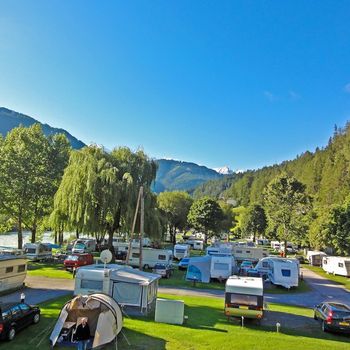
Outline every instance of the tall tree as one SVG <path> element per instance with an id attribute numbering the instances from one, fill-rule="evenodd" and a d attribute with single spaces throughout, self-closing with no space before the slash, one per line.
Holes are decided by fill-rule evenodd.
<path id="1" fill-rule="evenodd" d="M 277 234 L 279 240 L 285 243 L 285 248 L 284 253 L 286 256 L 287 248 L 287 241 L 300 242 L 302 236 L 306 234 L 305 220 L 305 216 L 311 208 L 311 199 L 305 192 L 305 185 L 300 182 L 293 177 L 288 176 L 285 172 L 270 182 L 264 193 L 265 201 L 265 205 L 270 227 L 273 227 Z"/>
<path id="2" fill-rule="evenodd" d="M 205 243 L 206 245 L 208 237 L 212 234 L 218 233 L 221 229 L 221 222 L 223 218 L 223 213 L 218 203 L 214 200 L 208 197 L 204 197 L 193 202 L 188 214 L 188 222 L 194 229 L 199 230 L 203 232 L 205 236 Z"/>
<path id="3" fill-rule="evenodd" d="M 186 227 L 187 221 L 187 216 L 193 201 L 192 197 L 186 192 L 175 191 L 173 192 L 163 192 L 159 194 L 157 200 L 159 208 L 165 212 L 167 217 L 170 229 L 171 235 L 171 239 L 174 245 L 176 242 L 176 229 L 182 230 Z"/>
<path id="4" fill-rule="evenodd" d="M 267 220 L 264 208 L 258 204 L 251 204 L 244 213 L 242 220 L 242 224 L 241 228 L 245 236 L 249 235 L 253 235 L 253 241 L 255 242 L 256 236 L 263 235 L 266 229 L 267 225 Z"/>
<path id="5" fill-rule="evenodd" d="M 50 199 L 53 195 L 56 188 L 60 171 L 57 170 L 56 163 L 56 157 L 53 157 L 55 146 L 53 141 L 51 142 L 45 137 L 39 124 L 35 124 L 28 128 L 21 126 L 13 129 L 7 134 L 6 138 L 1 140 L 0 145 L 0 210 L 15 222 L 18 232 L 18 247 L 21 248 L 23 243 L 22 234 L 23 226 L 32 229 L 32 241 L 35 241 L 35 234 L 38 223 L 47 212 L 50 207 Z"/>

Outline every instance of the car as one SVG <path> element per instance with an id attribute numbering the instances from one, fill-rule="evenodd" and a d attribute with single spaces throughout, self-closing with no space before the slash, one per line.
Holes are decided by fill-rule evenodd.
<path id="1" fill-rule="evenodd" d="M 168 278 L 172 275 L 173 269 L 172 265 L 168 264 L 158 263 L 154 265 L 153 272 L 154 273 L 161 275 L 163 277 Z"/>
<path id="2" fill-rule="evenodd" d="M 322 329 L 325 332 L 329 331 L 345 333 L 350 333 L 350 306 L 343 303 L 337 302 L 324 302 L 315 306 L 314 311 L 314 319 L 320 321 Z"/>
<path id="3" fill-rule="evenodd" d="M 246 275 L 248 270 L 250 270 L 254 268 L 254 266 L 252 262 L 248 260 L 243 260 L 240 266 L 240 271 L 239 271 L 241 275 Z"/>
<path id="4" fill-rule="evenodd" d="M 179 270 L 186 270 L 188 268 L 189 262 L 190 259 L 188 258 L 182 258 L 179 263 L 178 266 Z"/>
<path id="5" fill-rule="evenodd" d="M 94 260 L 93 255 L 89 253 L 85 253 L 83 254 L 72 254 L 68 256 L 67 257 L 64 261 L 64 265 L 66 269 L 67 270 L 72 270 L 81 266 L 89 265 L 93 264 Z"/>
<path id="6" fill-rule="evenodd" d="M 0 303 L 0 339 L 4 340 L 6 339 L 11 341 L 16 337 L 17 332 L 27 327 L 32 324 L 37 324 L 40 320 L 40 310 L 38 306 L 31 306 L 26 303 L 16 302 L 10 303 Z"/>

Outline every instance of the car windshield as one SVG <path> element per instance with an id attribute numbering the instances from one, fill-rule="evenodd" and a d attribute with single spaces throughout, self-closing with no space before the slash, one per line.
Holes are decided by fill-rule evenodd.
<path id="1" fill-rule="evenodd" d="M 77 243 L 74 248 L 77 249 L 84 249 L 85 247 L 86 246 L 82 243 Z"/>
<path id="2" fill-rule="evenodd" d="M 75 255 L 69 255 L 66 260 L 77 261 L 79 257 Z"/>
<path id="3" fill-rule="evenodd" d="M 243 261 L 241 265 L 242 266 L 252 266 L 252 263 L 248 261 Z"/>
<path id="4" fill-rule="evenodd" d="M 167 267 L 163 264 L 156 264 L 155 267 L 155 269 L 164 269 Z"/>

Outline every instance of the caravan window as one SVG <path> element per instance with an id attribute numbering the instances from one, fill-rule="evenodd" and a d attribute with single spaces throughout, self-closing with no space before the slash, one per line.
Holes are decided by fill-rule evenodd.
<path id="1" fill-rule="evenodd" d="M 338 267 L 339 267 L 343 268 L 344 266 L 344 264 L 342 263 L 338 263 Z"/>
<path id="2" fill-rule="evenodd" d="M 252 295 L 235 294 L 231 294 L 231 296 L 230 300 L 231 304 L 235 304 L 253 306 L 257 306 L 258 304 L 258 296 Z"/>
<path id="3" fill-rule="evenodd" d="M 13 267 L 6 267 L 6 273 L 9 273 L 13 272 Z"/>
<path id="4" fill-rule="evenodd" d="M 139 258 L 140 256 L 140 254 L 138 253 L 132 253 L 132 257 L 135 258 Z"/>
<path id="5" fill-rule="evenodd" d="M 323 260 L 323 264 L 326 265 L 327 264 L 327 260 L 325 260 L 327 259 Z"/>
<path id="6" fill-rule="evenodd" d="M 225 270 L 225 271 L 229 269 L 229 264 L 225 263 L 214 263 L 214 269 L 217 270 Z"/>
<path id="7" fill-rule="evenodd" d="M 36 249 L 34 248 L 27 248 L 26 250 L 25 248 L 25 253 L 34 254 L 36 253 Z"/>
<path id="8" fill-rule="evenodd" d="M 236 250 L 237 253 L 242 253 L 242 250 Z"/>
<path id="9" fill-rule="evenodd" d="M 176 249 L 176 253 L 185 253 L 185 249 Z"/>
<path id="10" fill-rule="evenodd" d="M 246 253 L 249 254 L 252 252 L 250 250 L 246 250 Z"/>
<path id="11" fill-rule="evenodd" d="M 262 267 L 265 268 L 269 268 L 269 263 L 265 261 L 265 262 L 262 263 Z"/>
<path id="12" fill-rule="evenodd" d="M 86 280 L 81 280 L 81 288 L 84 289 L 98 290 L 102 290 L 103 288 L 103 281 L 92 280 L 88 280 L 84 279 Z"/>
<path id="13" fill-rule="evenodd" d="M 286 277 L 290 277 L 291 275 L 291 270 L 289 269 L 281 269 L 282 275 L 282 276 Z"/>
<path id="14" fill-rule="evenodd" d="M 25 265 L 19 265 L 18 268 L 18 272 L 24 272 L 25 270 Z"/>
<path id="15" fill-rule="evenodd" d="M 158 258 L 158 260 L 166 260 L 166 255 L 159 255 Z"/>

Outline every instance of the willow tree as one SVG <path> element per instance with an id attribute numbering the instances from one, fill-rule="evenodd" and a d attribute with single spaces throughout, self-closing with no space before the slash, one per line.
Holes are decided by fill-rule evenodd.
<path id="1" fill-rule="evenodd" d="M 36 238 L 36 231 L 38 226 L 44 217 L 51 211 L 52 205 L 52 199 L 65 166 L 65 162 L 68 158 L 68 142 L 64 136 L 55 136 L 48 138 L 45 136 L 39 124 L 35 124 L 27 128 L 20 126 L 10 131 L 5 138 L 0 141 L 0 210 L 4 214 L 12 221 L 17 228 L 18 232 L 18 247 L 22 249 L 22 233 L 23 227 L 29 228 L 32 232 L 32 241 L 34 242 Z"/>

